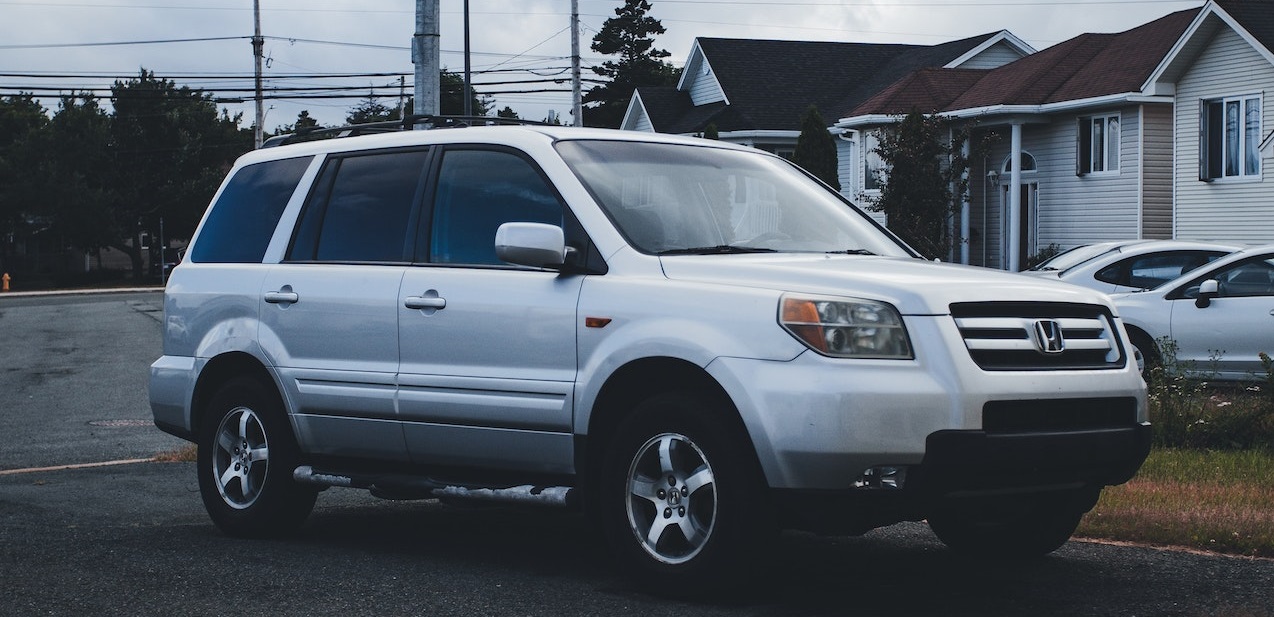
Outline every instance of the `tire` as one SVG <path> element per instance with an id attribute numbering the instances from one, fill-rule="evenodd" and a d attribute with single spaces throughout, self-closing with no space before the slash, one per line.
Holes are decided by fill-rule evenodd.
<path id="1" fill-rule="evenodd" d="M 1138 330 L 1131 330 L 1129 336 L 1132 344 L 1141 359 L 1138 363 L 1138 367 L 1144 380 L 1149 378 L 1151 371 L 1155 368 L 1161 366 L 1161 359 L 1157 347 L 1148 335 Z"/>
<path id="2" fill-rule="evenodd" d="M 255 379 L 240 377 L 228 382 L 216 391 L 205 408 L 198 443 L 197 469 L 201 497 L 211 520 L 226 534 L 239 537 L 276 537 L 295 531 L 311 512 L 318 493 L 311 488 L 297 484 L 291 477 L 299 458 L 299 450 L 276 393 Z"/>
<path id="3" fill-rule="evenodd" d="M 767 552 L 775 530 L 763 476 L 745 434 L 737 425 L 727 422 L 723 407 L 711 399 L 685 391 L 656 395 L 637 405 L 632 415 L 621 424 L 608 449 L 599 481 L 598 523 L 621 563 L 658 594 L 685 597 L 710 595 L 743 585 Z"/>
<path id="4" fill-rule="evenodd" d="M 973 556 L 997 558 L 1025 558 L 1042 556 L 1055 551 L 1068 541 L 1085 513 L 1096 503 L 1096 493 L 1084 492 L 1055 495 L 995 499 L 942 509 L 928 517 L 928 522 L 935 535 L 952 550 Z"/>

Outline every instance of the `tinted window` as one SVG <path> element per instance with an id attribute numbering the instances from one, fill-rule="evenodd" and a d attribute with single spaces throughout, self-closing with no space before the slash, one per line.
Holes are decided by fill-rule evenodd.
<path id="1" fill-rule="evenodd" d="M 1150 289 L 1170 281 L 1225 254 L 1219 251 L 1181 251 L 1171 253 L 1149 254 L 1126 259 L 1106 267 L 1095 275 L 1098 280 L 1113 284 Z"/>
<path id="2" fill-rule="evenodd" d="M 289 256 L 290 260 L 348 262 L 398 262 L 408 259 L 409 241 L 415 234 L 413 217 L 422 187 L 422 179 L 428 154 L 425 150 L 375 153 L 334 159 L 325 166 L 302 216 Z"/>
<path id="3" fill-rule="evenodd" d="M 263 257 L 282 213 L 311 161 L 311 156 L 265 162 L 243 167 L 232 177 L 211 209 L 198 239 L 190 254 L 191 261 L 210 263 L 259 263 Z"/>
<path id="4" fill-rule="evenodd" d="M 512 153 L 493 150 L 449 150 L 443 156 L 435 197 L 430 245 L 430 262 L 502 265 L 495 253 L 494 240 L 498 225 L 507 222 L 538 222 L 563 226 L 563 207 L 553 189 L 528 161 Z"/>
<path id="5" fill-rule="evenodd" d="M 1274 258 L 1264 260 L 1254 260 L 1235 265 L 1217 273 L 1214 277 L 1219 283 L 1218 289 L 1220 297 L 1269 296 L 1274 294 Z"/>

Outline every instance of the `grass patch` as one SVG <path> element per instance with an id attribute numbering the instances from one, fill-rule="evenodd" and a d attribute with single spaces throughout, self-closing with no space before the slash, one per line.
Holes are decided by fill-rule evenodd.
<path id="1" fill-rule="evenodd" d="M 153 458 L 157 462 L 172 463 L 181 462 L 195 462 L 197 457 L 197 448 L 196 444 L 190 443 L 176 449 L 160 453 Z"/>
<path id="2" fill-rule="evenodd" d="M 1241 555 L 1274 558 L 1274 473 L 1274 453 L 1261 450 L 1215 451 L 1179 449 L 1158 449 L 1153 451 L 1136 478 L 1124 485 L 1106 488 L 1096 507 L 1082 520 L 1077 536 L 1173 546 Z"/>

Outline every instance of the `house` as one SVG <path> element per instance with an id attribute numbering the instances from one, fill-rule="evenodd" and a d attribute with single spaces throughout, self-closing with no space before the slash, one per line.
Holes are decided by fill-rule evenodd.
<path id="1" fill-rule="evenodd" d="M 1195 9 L 1173 13 L 1129 31 L 1112 34 L 1084 34 L 990 71 L 921 67 L 885 87 L 834 123 L 844 138 L 859 142 L 859 152 L 870 152 L 876 132 L 913 110 L 940 114 L 968 127 L 975 144 L 991 133 L 999 138 L 982 157 L 970 161 L 970 190 L 959 216 L 960 251 L 951 258 L 961 262 L 1019 271 L 1031 256 L 1052 245 L 1067 247 L 1091 242 L 1132 238 L 1170 238 L 1173 234 L 1173 95 L 1147 89 L 1147 83 L 1199 12 Z M 877 190 L 869 181 L 879 163 L 868 155 L 841 164 L 858 166 L 860 182 L 849 189 L 871 197 Z"/>
<path id="2" fill-rule="evenodd" d="M 635 92 L 620 128 L 687 135 L 701 134 L 714 125 L 721 140 L 747 145 L 788 156 L 794 151 L 801 117 L 812 103 L 825 118 L 838 118 L 901 77 L 923 67 L 973 68 L 986 69 L 1003 65 L 1035 52 L 1030 46 L 1006 31 L 930 46 L 919 45 L 696 38 L 676 87 L 641 87 Z M 842 156 L 852 156 L 853 143 L 841 142 Z"/>
<path id="3" fill-rule="evenodd" d="M 1179 238 L 1235 241 L 1254 244 L 1274 242 L 1274 181 L 1265 180 L 1274 159 L 1274 4 L 1267 0 L 1211 0 L 1199 12 L 1150 78 L 1146 89 L 1157 95 L 1175 97 L 1173 120 L 1177 149 L 1172 169 L 1174 202 L 1174 236 Z"/>

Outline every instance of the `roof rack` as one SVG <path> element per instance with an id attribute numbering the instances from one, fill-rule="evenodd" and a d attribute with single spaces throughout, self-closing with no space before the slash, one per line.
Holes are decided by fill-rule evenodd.
<path id="1" fill-rule="evenodd" d="M 453 116 L 418 114 L 411 114 L 400 120 L 395 120 L 348 125 L 337 127 L 303 128 L 293 133 L 278 135 L 270 138 L 262 143 L 261 148 L 268 148 L 287 144 L 320 139 L 350 137 L 369 134 L 411 130 L 423 125 L 423 129 L 460 128 L 474 126 L 520 125 L 554 126 L 544 122 L 502 117 L 474 116 Z"/>

